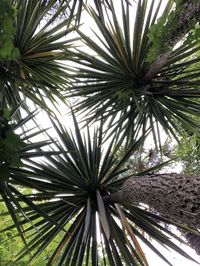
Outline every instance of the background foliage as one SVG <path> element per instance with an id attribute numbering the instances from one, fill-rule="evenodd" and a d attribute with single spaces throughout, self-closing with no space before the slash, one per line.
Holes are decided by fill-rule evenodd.
<path id="1" fill-rule="evenodd" d="M 14 60 L 20 57 L 19 50 L 15 47 L 14 42 L 14 37 L 16 30 L 16 29 L 14 25 L 16 14 L 17 11 L 15 7 L 10 5 L 10 0 L 2 0 L 0 3 L 0 29 L 1 27 L 0 34 L 0 60 Z"/>

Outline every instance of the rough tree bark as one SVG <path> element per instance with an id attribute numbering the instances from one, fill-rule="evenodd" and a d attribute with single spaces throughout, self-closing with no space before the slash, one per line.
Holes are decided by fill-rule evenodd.
<path id="1" fill-rule="evenodd" d="M 105 199 L 106 201 L 119 203 L 124 204 L 124 203 L 139 202 L 144 203 L 148 205 L 159 213 L 165 217 L 177 222 L 178 223 L 193 227 L 199 229 L 200 227 L 200 177 L 186 176 L 179 174 L 157 174 L 159 175 L 143 176 L 137 176 L 129 178 L 123 185 L 122 190 L 109 195 Z"/>

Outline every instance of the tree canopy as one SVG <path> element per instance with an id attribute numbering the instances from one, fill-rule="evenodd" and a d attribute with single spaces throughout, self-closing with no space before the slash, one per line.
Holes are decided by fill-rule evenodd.
<path id="1" fill-rule="evenodd" d="M 122 0 L 87 1 L 67 0 L 2 0 L 0 5 L 0 171 L 1 219 L 10 218 L 9 223 L 1 228 L 2 237 L 0 244 L 2 248 L 6 236 L 11 239 L 5 245 L 12 247 L 15 240 L 19 248 L 7 261 L 0 259 L 0 263 L 47 265 L 114 265 L 148 266 L 148 259 L 143 250 L 141 242 L 146 245 L 164 261 L 172 266 L 170 260 L 152 243 L 151 238 L 160 245 L 175 251 L 190 260 L 194 260 L 174 242 L 187 243 L 170 228 L 175 227 L 196 237 L 200 235 L 198 223 L 191 223 L 163 213 L 161 208 L 164 201 L 158 201 L 161 191 L 150 191 L 151 200 L 147 201 L 135 196 L 134 189 L 139 188 L 136 192 L 143 191 L 144 197 L 151 187 L 163 184 L 168 186 L 165 176 L 160 175 L 159 184 L 154 176 L 170 161 L 165 159 L 162 136 L 163 132 L 178 142 L 177 155 L 184 154 L 185 140 L 190 139 L 191 150 L 199 148 L 200 80 L 199 56 L 200 50 L 200 28 L 199 24 L 200 4 L 198 0 L 151 1 L 143 0 L 134 1 Z M 152 143 L 153 148 L 161 159 L 156 164 L 150 163 L 143 167 L 131 166 L 130 162 L 132 154 L 141 154 L 148 142 Z M 199 178 L 169 175 L 170 191 L 176 195 L 179 188 L 185 193 L 195 184 L 200 189 Z M 112 195 L 118 195 L 125 187 L 131 191 L 126 195 L 131 201 L 111 201 Z M 190 182 L 190 186 L 173 186 L 173 182 L 185 181 Z M 188 216 L 197 214 L 197 207 L 190 205 Z M 192 203 L 198 205 L 198 197 L 192 189 Z M 178 202 L 177 215 L 183 213 L 181 202 Z M 149 150 L 148 163 L 153 158 Z"/>

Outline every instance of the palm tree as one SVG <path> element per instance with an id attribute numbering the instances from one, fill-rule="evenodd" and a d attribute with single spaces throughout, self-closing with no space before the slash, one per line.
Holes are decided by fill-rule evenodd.
<path id="1" fill-rule="evenodd" d="M 1 179 L 1 196 L 14 223 L 5 230 L 16 229 L 25 244 L 16 257 L 17 262 L 24 256 L 29 255 L 32 262 L 51 242 L 56 241 L 58 234 L 62 236 L 47 265 L 98 265 L 100 257 L 105 265 L 135 265 L 148 266 L 148 261 L 137 239 L 142 241 L 171 266 L 169 260 L 150 242 L 149 237 L 162 245 L 178 252 L 187 258 L 192 259 L 171 240 L 171 237 L 183 243 L 184 241 L 166 227 L 165 223 L 198 234 L 198 225 L 194 223 L 185 225 L 182 220 L 176 221 L 153 202 L 132 197 L 133 185 L 129 193 L 132 198 L 132 202 L 111 200 L 114 194 L 126 191 L 126 185 L 136 180 L 142 189 L 143 183 L 151 187 L 151 181 L 156 182 L 162 178 L 146 178 L 147 171 L 139 172 L 130 179 L 124 164 L 133 152 L 140 149 L 151 130 L 156 144 L 159 139 L 159 125 L 175 136 L 180 126 L 194 130 L 196 126 L 191 115 L 199 115 L 199 103 L 194 101 L 193 97 L 199 97 L 199 69 L 194 67 L 199 60 L 195 54 L 199 50 L 198 39 L 194 37 L 198 29 L 196 25 L 199 8 L 198 2 L 187 2 L 181 7 L 181 1 L 177 1 L 175 12 L 172 12 L 172 3 L 168 3 L 160 21 L 156 24 L 160 3 L 155 10 L 153 1 L 148 10 L 148 0 L 138 1 L 134 30 L 130 21 L 131 7 L 129 1 L 121 1 L 121 18 L 118 18 L 113 1 L 93 1 L 96 9 L 89 7 L 82 1 L 30 0 L 26 1 L 14 0 L 10 4 L 18 9 L 15 25 L 14 44 L 20 52 L 20 57 L 15 60 L 4 60 L 0 62 L 0 75 L 3 86 L 1 92 L 1 108 L 5 111 L 6 107 L 13 109 L 25 100 L 24 107 L 28 117 L 23 119 L 23 111 L 14 119 L 9 128 L 16 138 L 21 140 L 15 150 L 19 164 L 10 164 L 4 157 L 2 164 L 8 163 L 6 178 Z M 80 96 L 72 110 L 73 127 L 70 121 L 70 129 L 66 129 L 52 112 L 50 102 L 54 103 L 58 99 L 66 102 L 66 96 Z M 98 42 L 94 41 L 81 31 L 79 25 L 82 6 L 88 12 L 95 22 L 102 35 L 97 34 Z M 29 103 L 39 106 L 47 111 L 57 139 L 38 126 L 37 118 L 29 109 Z M 81 112 L 88 110 L 87 122 L 99 120 L 93 131 L 87 126 L 85 131 L 80 130 L 74 110 Z M 76 44 L 77 37 L 68 37 L 75 32 L 93 52 L 81 51 Z M 195 18 L 183 28 L 180 20 L 184 14 Z M 117 159 L 119 149 L 126 139 L 125 155 Z M 31 141 L 31 137 L 36 137 L 45 131 L 44 141 Z M 179 39 L 185 37 L 186 32 L 190 32 L 185 41 L 177 47 L 173 47 Z M 34 122 L 37 130 L 32 133 L 29 128 Z M 18 138 L 14 132 L 18 127 L 22 127 Z M 155 30 L 161 29 L 161 36 L 155 37 Z M 147 209 L 141 202 L 149 204 L 154 210 Z M 180 22 L 173 28 L 173 19 Z M 33 193 L 26 193 L 25 188 L 30 188 Z M 69 66 L 69 61 L 75 64 Z M 25 124 L 32 119 L 31 124 Z M 162 36 L 163 43 L 159 41 Z M 191 8 L 193 13 L 188 13 Z M 7 139 L 8 134 L 4 132 Z"/>
<path id="2" fill-rule="evenodd" d="M 79 63 L 74 74 L 76 81 L 69 91 L 69 96 L 84 96 L 76 105 L 76 111 L 85 112 L 89 115 L 88 121 L 94 121 L 102 117 L 109 122 L 109 127 L 113 127 L 113 133 L 118 127 L 130 141 L 133 133 L 150 127 L 157 144 L 159 140 L 159 126 L 161 125 L 166 132 L 176 138 L 181 128 L 197 129 L 196 123 L 191 119 L 191 115 L 199 116 L 199 103 L 195 102 L 194 98 L 199 97 L 199 68 L 195 67 L 199 60 L 198 52 L 200 48 L 199 41 L 196 37 L 199 31 L 198 20 L 200 5 L 198 1 L 176 1 L 176 8 L 173 1 L 168 1 L 161 16 L 160 16 L 162 0 L 156 5 L 155 1 L 139 0 L 138 3 L 133 26 L 133 16 L 135 5 L 131 6 L 122 1 L 120 10 L 118 9 L 118 4 L 114 5 L 114 1 L 110 1 L 108 6 L 103 7 L 103 15 L 99 15 L 93 8 L 87 9 L 95 24 L 94 37 L 90 38 L 80 30 L 79 35 L 90 50 L 84 52 L 78 48 L 74 55 L 74 61 Z"/>
<path id="3" fill-rule="evenodd" d="M 22 194 L 19 189 L 15 191 L 15 196 L 21 206 L 24 216 L 20 215 L 18 226 L 23 228 L 23 237 L 27 240 L 24 248 L 19 251 L 16 262 L 31 252 L 30 262 L 34 259 L 60 234 L 64 234 L 47 264 L 52 265 L 56 260 L 59 265 L 89 265 L 89 260 L 93 265 L 97 265 L 100 257 L 110 265 L 123 265 L 122 260 L 128 265 L 149 265 L 137 239 L 138 237 L 166 262 L 170 263 L 151 243 L 144 235 L 145 233 L 159 243 L 180 253 L 187 258 L 191 258 L 168 238 L 171 237 L 183 241 L 163 226 L 162 222 L 179 226 L 176 222 L 171 221 L 146 210 L 137 203 L 120 205 L 115 203 L 105 204 L 104 200 L 111 192 L 119 191 L 128 176 L 123 174 L 128 170 L 121 167 L 131 153 L 139 148 L 144 137 L 134 141 L 134 145 L 128 150 L 119 162 L 116 155 L 123 141 L 118 132 L 111 138 L 108 146 L 104 142 L 107 137 L 103 132 L 103 122 L 91 133 L 87 127 L 87 133 L 81 133 L 74 115 L 74 130 L 68 131 L 57 120 L 51 119 L 58 136 L 58 141 L 54 144 L 59 154 L 52 156 L 45 156 L 45 161 L 36 160 L 30 157 L 25 159 L 23 168 L 13 168 L 9 181 L 10 186 L 18 185 L 30 188 L 38 193 Z M 183 230 L 190 230 L 186 225 L 180 226 Z M 7 230 L 13 229 L 15 225 L 8 227 Z"/>

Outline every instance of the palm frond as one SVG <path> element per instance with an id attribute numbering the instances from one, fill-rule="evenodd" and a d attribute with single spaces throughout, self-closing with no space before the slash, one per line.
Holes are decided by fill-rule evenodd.
<path id="1" fill-rule="evenodd" d="M 75 24 L 79 24 L 81 21 L 81 17 L 84 10 L 87 9 L 88 4 L 93 6 L 97 11 L 98 14 L 101 19 L 104 19 L 104 16 L 103 7 L 105 4 L 106 8 L 110 9 L 110 0 L 102 0 L 104 1 L 99 0 L 95 0 L 89 1 L 85 0 L 76 1 L 78 0 L 69 0 L 67 4 L 68 10 L 67 9 L 69 16 L 70 22 L 74 20 Z M 128 0 L 123 0 L 125 3 L 130 4 L 133 2 Z M 61 0 L 59 0 L 60 4 L 61 4 L 66 1 Z"/>
<path id="2" fill-rule="evenodd" d="M 40 136 L 45 133 L 45 130 L 40 130 L 36 128 L 30 128 L 30 127 L 29 123 L 33 124 L 33 120 L 38 112 L 33 112 L 26 115 L 23 119 L 19 120 L 18 112 L 22 111 L 22 107 L 14 111 L 14 110 L 6 116 L 11 116 L 6 120 L 8 125 L 4 134 L 5 136 L 2 135 L 2 129 L 1 132 L 1 154 L 0 167 L 1 171 L 0 186 L 0 194 L 2 199 L 5 204 L 17 230 L 19 235 L 26 246 L 26 241 L 23 234 L 24 229 L 20 222 L 19 216 L 17 212 L 27 221 L 30 222 L 29 218 L 25 213 L 19 199 L 20 197 L 25 198 L 20 193 L 14 186 L 10 184 L 10 177 L 13 173 L 14 168 L 17 172 L 23 165 L 23 159 L 28 158 L 32 158 L 42 156 L 49 156 L 54 155 L 59 152 L 51 150 L 43 150 L 43 148 L 53 142 L 49 140 L 45 140 L 36 142 L 31 142 L 32 138 Z M 43 217 L 49 218 L 45 213 L 40 211 L 29 199 L 23 201 L 31 207 L 34 206 Z M 25 126 L 29 127 L 25 132 L 23 129 Z M 2 111 L 6 113 L 6 109 Z M 20 128 L 20 132 L 16 133 Z"/>

